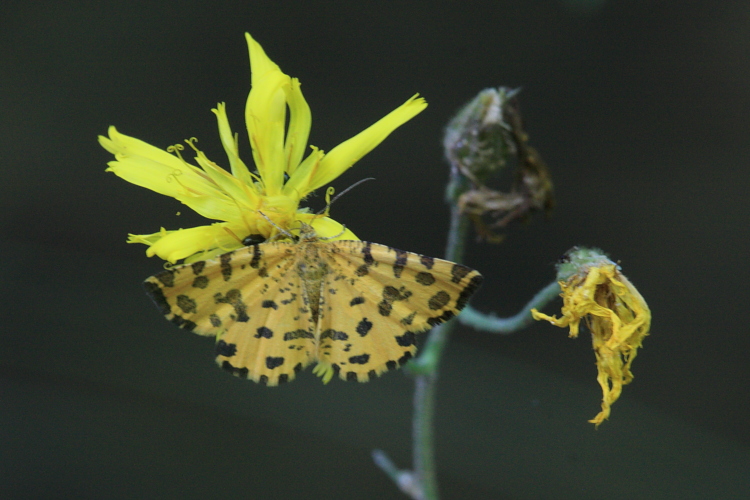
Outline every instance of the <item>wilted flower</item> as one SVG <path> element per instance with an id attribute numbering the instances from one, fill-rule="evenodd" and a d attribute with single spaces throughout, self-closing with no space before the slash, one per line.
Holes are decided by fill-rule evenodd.
<path id="1" fill-rule="evenodd" d="M 563 299 L 562 318 L 549 316 L 532 309 L 532 316 L 538 320 L 546 320 L 559 327 L 570 326 L 570 337 L 578 337 L 580 319 L 585 319 L 592 338 L 598 372 L 598 380 L 603 392 L 602 410 L 591 422 L 599 425 L 609 417 L 611 405 L 619 398 L 623 385 L 630 383 L 633 378 L 631 366 L 644 337 L 649 333 L 651 313 L 643 297 L 621 272 L 619 267 L 599 251 L 575 248 L 568 253 L 558 268 L 558 277 Z"/>

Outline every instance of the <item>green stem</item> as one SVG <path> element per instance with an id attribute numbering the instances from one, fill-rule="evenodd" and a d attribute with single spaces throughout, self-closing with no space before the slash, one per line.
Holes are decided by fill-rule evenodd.
<path id="1" fill-rule="evenodd" d="M 560 288 L 558 282 L 552 282 L 536 294 L 516 315 L 506 318 L 499 318 L 491 314 L 485 314 L 478 311 L 469 306 L 466 307 L 458 317 L 459 322 L 465 325 L 473 327 L 474 329 L 491 333 L 508 334 L 521 330 L 530 324 L 534 321 L 530 312 L 531 308 L 541 309 L 560 294 Z"/>
<path id="2" fill-rule="evenodd" d="M 413 426 L 413 471 L 399 470 L 383 451 L 376 450 L 372 453 L 374 461 L 398 486 L 401 490 L 415 500 L 439 500 L 439 495 L 435 457 L 434 424 L 438 366 L 448 340 L 456 325 L 456 321 L 450 321 L 432 329 L 419 356 L 404 367 L 415 379 Z M 529 312 L 532 307 L 541 308 L 554 298 L 559 292 L 559 286 L 555 281 L 539 292 L 522 311 L 510 318 L 499 318 L 481 313 L 467 306 L 458 318 L 463 324 L 472 326 L 477 329 L 497 333 L 510 333 L 521 329 L 533 321 Z M 447 197 L 451 207 L 451 217 L 445 259 L 459 263 L 463 260 L 465 239 L 470 225 L 468 219 L 461 214 L 455 201 L 464 187 L 464 181 L 455 171 L 448 186 Z"/>
<path id="3" fill-rule="evenodd" d="M 420 494 L 419 500 L 438 500 L 439 496 L 435 458 L 434 433 L 435 398 L 437 378 L 437 369 L 434 373 L 415 376 L 413 428 L 413 459 L 414 475 L 419 486 L 418 490 Z"/>
<path id="4" fill-rule="evenodd" d="M 415 375 L 415 382 L 413 426 L 413 460 L 414 474 L 419 486 L 419 500 L 438 500 L 439 494 L 435 461 L 434 428 L 435 404 L 439 362 L 451 332 L 455 327 L 455 322 L 451 321 L 433 329 L 423 347 L 422 354 L 409 365 L 409 372 Z M 451 219 L 446 251 L 446 259 L 456 262 L 461 262 L 464 251 L 464 242 L 470 222 L 460 212 L 454 203 L 451 207 Z"/>

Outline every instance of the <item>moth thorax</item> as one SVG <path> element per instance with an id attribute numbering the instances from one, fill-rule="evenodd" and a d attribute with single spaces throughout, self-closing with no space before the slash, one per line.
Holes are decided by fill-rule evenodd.
<path id="1" fill-rule="evenodd" d="M 302 282 L 308 284 L 319 283 L 329 271 L 329 267 L 326 263 L 319 260 L 304 260 L 298 263 L 298 272 Z"/>

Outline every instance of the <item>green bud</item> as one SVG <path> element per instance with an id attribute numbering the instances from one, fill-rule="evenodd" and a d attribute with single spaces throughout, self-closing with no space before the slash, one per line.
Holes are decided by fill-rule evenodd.
<path id="1" fill-rule="evenodd" d="M 578 274 L 585 274 L 591 267 L 600 267 L 615 264 L 601 249 L 575 246 L 563 255 L 556 264 L 557 276 L 558 281 L 566 281 L 572 276 Z"/>
<path id="2" fill-rule="evenodd" d="M 504 87 L 484 89 L 472 100 L 457 112 L 446 128 L 444 139 L 445 154 L 451 165 L 460 170 L 464 175 L 483 185 L 491 177 L 499 172 L 506 165 L 508 158 L 517 152 L 511 133 L 511 127 L 503 120 L 509 100 L 519 93 L 519 89 L 514 90 Z"/>

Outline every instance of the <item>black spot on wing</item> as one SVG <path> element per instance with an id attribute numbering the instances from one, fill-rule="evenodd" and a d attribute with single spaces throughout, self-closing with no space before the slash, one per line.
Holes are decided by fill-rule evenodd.
<path id="1" fill-rule="evenodd" d="M 217 356 L 231 357 L 235 355 L 237 351 L 236 344 L 229 344 L 222 340 L 219 340 L 216 345 L 215 352 Z"/>
<path id="2" fill-rule="evenodd" d="M 459 310 L 463 309 L 466 305 L 469 299 L 477 290 L 483 281 L 483 277 L 478 274 L 473 276 L 469 282 L 460 293 L 457 301 L 456 308 Z"/>
<path id="3" fill-rule="evenodd" d="M 182 294 L 177 296 L 176 303 L 179 308 L 185 313 L 194 314 L 197 312 L 196 301 L 188 296 Z"/>
<path id="4" fill-rule="evenodd" d="M 220 267 L 222 276 L 225 281 L 229 281 L 231 279 L 232 271 L 231 261 L 232 257 L 232 252 L 220 255 Z"/>
<path id="5" fill-rule="evenodd" d="M 451 310 L 445 310 L 440 316 L 428 318 L 427 323 L 432 327 L 447 321 L 453 318 L 456 314 Z"/>
<path id="6" fill-rule="evenodd" d="M 413 293 L 403 287 L 399 289 L 389 285 L 389 286 L 384 287 L 382 294 L 383 299 L 378 305 L 378 310 L 381 315 L 386 317 L 391 314 L 393 303 L 396 301 L 400 301 L 408 299 Z"/>
<path id="7" fill-rule="evenodd" d="M 212 314 L 208 317 L 210 322 L 213 327 L 219 327 L 223 324 L 221 320 L 217 314 Z"/>
<path id="8" fill-rule="evenodd" d="M 238 377 L 243 378 L 248 378 L 248 374 L 249 370 L 246 367 L 240 368 L 233 366 L 229 361 L 225 360 L 220 365 L 222 369 Z"/>
<path id="9" fill-rule="evenodd" d="M 192 286 L 195 288 L 204 289 L 208 287 L 209 281 L 208 277 L 204 276 L 196 276 L 193 282 Z"/>
<path id="10" fill-rule="evenodd" d="M 460 264 L 456 264 L 454 263 L 451 270 L 452 279 L 450 280 L 454 283 L 458 283 L 467 275 L 472 272 L 472 269 Z"/>
<path id="11" fill-rule="evenodd" d="M 280 366 L 284 363 L 284 358 L 282 357 L 275 357 L 270 356 L 266 357 L 266 367 L 269 369 L 274 369 Z"/>
<path id="12" fill-rule="evenodd" d="M 411 359 L 413 355 L 412 354 L 411 352 L 405 352 L 403 356 L 402 357 L 398 359 L 398 363 L 401 367 L 402 366 Z"/>
<path id="13" fill-rule="evenodd" d="M 447 305 L 450 301 L 450 295 L 446 292 L 441 290 L 431 297 L 428 302 L 428 307 L 432 310 L 436 310 L 441 309 Z"/>
<path id="14" fill-rule="evenodd" d="M 264 326 L 257 328 L 257 333 L 253 336 L 256 338 L 264 338 L 269 339 L 273 337 L 273 331 L 270 329 Z"/>
<path id="15" fill-rule="evenodd" d="M 173 270 L 169 269 L 156 274 L 152 277 L 156 279 L 165 287 L 174 287 L 174 280 L 176 272 Z"/>
<path id="16" fill-rule="evenodd" d="M 238 289 L 232 289 L 227 291 L 225 295 L 218 293 L 214 295 L 215 304 L 224 303 L 232 305 L 236 314 L 235 320 L 239 322 L 246 322 L 250 319 L 247 313 L 247 308 L 242 299 L 241 291 Z"/>
<path id="17" fill-rule="evenodd" d="M 371 252 L 371 243 L 367 242 L 365 242 L 362 248 L 363 259 L 366 265 L 370 266 L 374 263 L 374 259 Z"/>
<path id="18" fill-rule="evenodd" d="M 384 301 L 381 301 L 378 305 L 378 311 L 380 315 L 386 317 L 390 316 L 390 315 L 392 311 L 392 303 Z"/>
<path id="19" fill-rule="evenodd" d="M 346 380 L 349 381 L 356 381 L 358 380 L 357 373 L 352 371 L 350 371 L 346 373 Z"/>
<path id="20" fill-rule="evenodd" d="M 279 385 L 285 383 L 287 383 L 289 380 L 289 375 L 287 374 L 280 374 L 278 379 L 278 383 Z"/>
<path id="21" fill-rule="evenodd" d="M 332 340 L 337 340 L 344 341 L 349 339 L 348 335 L 344 332 L 331 329 L 326 329 L 328 330 L 323 331 L 320 336 L 320 340 L 323 340 L 329 338 Z"/>
<path id="22" fill-rule="evenodd" d="M 173 315 L 175 316 L 170 320 L 179 327 L 189 331 L 193 331 L 197 326 L 197 324 L 178 315 Z"/>
<path id="23" fill-rule="evenodd" d="M 361 304 L 365 302 L 365 301 L 364 297 L 361 296 L 353 298 L 350 302 L 350 306 L 360 305 Z"/>
<path id="24" fill-rule="evenodd" d="M 414 311 L 406 317 L 402 319 L 400 321 L 402 325 L 408 326 L 412 324 L 414 319 L 416 315 L 416 311 Z"/>
<path id="25" fill-rule="evenodd" d="M 362 264 L 354 272 L 357 277 L 361 277 L 367 275 L 369 272 L 369 268 L 366 264 Z"/>
<path id="26" fill-rule="evenodd" d="M 249 264 L 251 268 L 256 269 L 259 267 L 262 254 L 261 248 L 257 245 L 252 246 L 248 250 L 252 252 L 253 256 Z"/>
<path id="27" fill-rule="evenodd" d="M 264 300 L 261 305 L 264 308 L 271 308 L 275 310 L 279 309 L 278 308 L 278 305 L 272 300 Z"/>
<path id="28" fill-rule="evenodd" d="M 163 292 L 162 287 L 150 281 L 145 281 L 143 285 L 147 293 L 155 304 L 162 314 L 166 316 L 171 314 L 171 307 L 168 302 Z"/>
<path id="29" fill-rule="evenodd" d="M 300 338 L 304 338 L 313 339 L 315 335 L 311 332 L 303 329 L 300 329 L 285 333 L 282 340 L 288 341 L 295 340 Z"/>
<path id="30" fill-rule="evenodd" d="M 429 286 L 435 283 L 436 280 L 432 273 L 426 272 L 420 272 L 415 275 L 415 281 L 420 284 L 425 286 Z"/>
<path id="31" fill-rule="evenodd" d="M 353 364 L 365 364 L 369 362 L 370 356 L 369 354 L 360 354 L 362 355 L 353 356 L 349 357 L 349 362 Z"/>
<path id="32" fill-rule="evenodd" d="M 366 336 L 373 327 L 373 323 L 366 318 L 363 318 L 358 324 L 355 329 L 358 334 L 362 337 Z"/>
<path id="33" fill-rule="evenodd" d="M 205 261 L 199 261 L 191 264 L 191 267 L 193 272 L 196 276 L 201 274 L 203 271 L 205 267 Z"/>
<path id="34" fill-rule="evenodd" d="M 395 336 L 395 339 L 398 344 L 403 347 L 408 347 L 415 344 L 415 336 L 413 332 L 407 331 L 401 336 Z"/>
<path id="35" fill-rule="evenodd" d="M 393 265 L 393 270 L 395 278 L 400 278 L 404 268 L 408 263 L 408 252 L 396 249 L 393 249 L 396 255 L 395 261 Z"/>
<path id="36" fill-rule="evenodd" d="M 428 270 L 433 268 L 435 259 L 432 257 L 421 255 L 420 258 L 420 263 L 428 269 Z"/>

